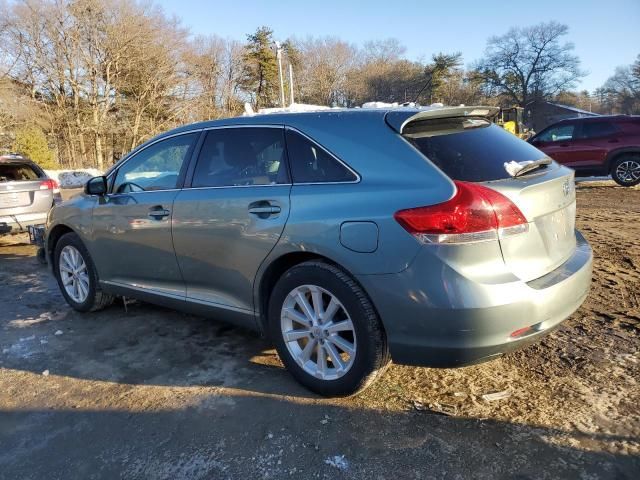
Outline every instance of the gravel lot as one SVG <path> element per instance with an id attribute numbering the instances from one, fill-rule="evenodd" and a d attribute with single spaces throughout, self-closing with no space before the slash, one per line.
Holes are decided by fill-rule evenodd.
<path id="1" fill-rule="evenodd" d="M 454 370 L 441 370 L 392 366 L 379 382 L 357 398 L 324 400 L 305 391 L 284 371 L 273 349 L 256 335 L 205 319 L 138 303 L 124 307 L 122 302 L 96 314 L 80 315 L 67 307 L 46 267 L 39 265 L 25 235 L 0 238 L 0 479 L 140 478 L 161 479 L 291 478 L 472 478 L 612 478 L 640 479 L 640 272 L 640 188 L 625 189 L 608 182 L 585 182 L 578 185 L 578 225 L 596 250 L 593 288 L 585 304 L 563 326 L 540 343 L 486 364 Z M 505 392 L 502 399 L 487 401 L 483 394 Z"/>

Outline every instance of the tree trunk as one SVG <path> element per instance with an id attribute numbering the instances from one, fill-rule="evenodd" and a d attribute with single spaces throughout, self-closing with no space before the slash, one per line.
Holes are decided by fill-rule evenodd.
<path id="1" fill-rule="evenodd" d="M 141 109 L 137 109 L 136 113 L 135 114 L 134 124 L 132 130 L 132 136 L 130 148 L 132 150 L 136 147 L 138 140 L 138 134 L 141 122 L 142 117 L 142 113 Z"/>
<path id="2" fill-rule="evenodd" d="M 100 172 L 104 172 L 104 159 L 102 146 L 102 138 L 100 134 L 96 132 L 94 138 L 95 136 L 95 144 L 96 164 L 97 168 Z"/>

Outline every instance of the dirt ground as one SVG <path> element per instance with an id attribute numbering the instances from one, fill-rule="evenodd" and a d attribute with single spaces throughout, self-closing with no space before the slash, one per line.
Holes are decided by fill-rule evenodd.
<path id="1" fill-rule="evenodd" d="M 578 225 L 595 249 L 593 288 L 586 302 L 562 327 L 539 343 L 486 364 L 454 370 L 442 370 L 391 366 L 382 379 L 357 398 L 325 400 L 305 391 L 284 371 L 273 349 L 256 335 L 205 319 L 142 304 L 117 305 L 96 314 L 81 315 L 68 308 L 47 269 L 36 262 L 35 250 L 22 235 L 0 240 L 0 479 L 140 478 L 145 479 L 326 478 L 386 479 L 539 478 L 640 479 L 640 188 L 625 189 L 608 182 L 578 184 Z M 482 395 L 506 391 L 502 399 L 487 401 Z"/>

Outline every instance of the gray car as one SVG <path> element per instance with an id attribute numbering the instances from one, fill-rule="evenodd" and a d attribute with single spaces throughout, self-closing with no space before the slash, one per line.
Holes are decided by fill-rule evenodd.
<path id="1" fill-rule="evenodd" d="M 575 228 L 574 172 L 551 161 L 540 151 L 488 121 L 497 111 L 491 107 L 424 108 L 354 109 L 248 116 L 189 125 L 163 134 L 138 147 L 103 176 L 91 179 L 82 194 L 52 209 L 46 231 L 47 253 L 62 292 L 71 307 L 86 312 L 104 308 L 119 294 L 212 317 L 258 330 L 272 339 L 285 366 L 305 386 L 324 395 L 349 395 L 368 386 L 389 362 L 436 367 L 460 366 L 487 360 L 540 337 L 558 325 L 581 305 L 587 294 L 591 278 L 592 250 Z"/>
<path id="2" fill-rule="evenodd" d="M 0 234 L 14 233 L 26 231 L 28 226 L 32 225 L 45 224 L 48 212 L 53 205 L 61 200 L 60 191 L 56 181 L 48 177 L 44 171 L 34 162 L 20 155 L 14 154 L 0 156 Z"/>

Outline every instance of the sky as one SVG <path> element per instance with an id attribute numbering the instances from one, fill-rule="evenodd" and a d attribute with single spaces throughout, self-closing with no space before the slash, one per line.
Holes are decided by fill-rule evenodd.
<path id="1" fill-rule="evenodd" d="M 616 66 L 632 64 L 640 52 L 640 0 L 545 0 L 513 1 L 475 0 L 423 1 L 405 0 L 396 2 L 373 0 L 280 0 L 155 0 L 168 15 L 176 15 L 193 34 L 212 34 L 244 41 L 247 35 L 263 25 L 273 28 L 276 41 L 291 37 L 304 38 L 308 36 L 336 36 L 346 41 L 360 45 L 367 41 L 392 37 L 397 39 L 407 48 L 406 57 L 413 60 L 428 59 L 436 52 L 461 52 L 467 65 L 481 57 L 489 36 L 504 34 L 511 26 L 526 26 L 553 19 L 570 27 L 566 40 L 575 44 L 575 52 L 581 60 L 581 68 L 589 73 L 578 86 L 579 90 L 587 89 L 591 91 L 600 86 L 612 75 Z"/>

